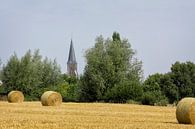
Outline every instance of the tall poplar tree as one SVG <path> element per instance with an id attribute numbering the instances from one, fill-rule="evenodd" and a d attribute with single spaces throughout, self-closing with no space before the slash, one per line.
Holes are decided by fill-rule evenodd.
<path id="1" fill-rule="evenodd" d="M 96 41 L 95 46 L 87 50 L 85 55 L 87 63 L 85 67 L 84 73 L 81 79 L 81 88 L 80 92 L 81 100 L 86 101 L 97 101 L 102 100 L 116 102 L 123 102 L 129 99 L 135 99 L 141 96 L 142 90 L 141 91 L 142 68 L 142 64 L 135 56 L 135 51 L 132 49 L 130 44 L 127 39 L 121 39 L 119 33 L 114 32 L 111 39 L 105 39 L 101 36 L 97 37 Z"/>

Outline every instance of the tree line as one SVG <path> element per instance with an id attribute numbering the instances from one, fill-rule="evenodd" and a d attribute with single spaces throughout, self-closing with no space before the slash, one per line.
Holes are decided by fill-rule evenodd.
<path id="1" fill-rule="evenodd" d="M 116 32 L 114 32 L 111 38 L 104 39 L 102 35 L 96 38 L 94 47 L 87 50 L 85 54 L 86 64 L 83 74 L 78 77 L 71 77 L 61 72 L 60 67 L 55 60 L 48 59 L 47 57 L 43 59 L 38 50 L 36 50 L 32 53 L 30 49 L 22 58 L 18 58 L 16 53 L 13 54 L 8 61 L 2 68 L 0 72 L 0 78 L 3 82 L 3 86 L 0 87 L 0 93 L 7 93 L 13 90 L 19 90 L 23 92 L 26 100 L 38 100 L 44 91 L 51 90 L 60 92 L 64 101 L 91 102 L 102 101 L 100 102 L 133 103 L 137 103 L 151 105 L 166 105 L 169 103 L 177 103 L 182 98 L 188 96 L 195 97 L 195 64 L 192 62 L 175 62 L 171 67 L 171 71 L 164 74 L 157 73 L 149 76 L 144 80 L 143 75 L 142 62 L 136 58 L 136 51 L 132 49 L 131 45 L 127 39 L 121 39 L 120 34 Z"/>

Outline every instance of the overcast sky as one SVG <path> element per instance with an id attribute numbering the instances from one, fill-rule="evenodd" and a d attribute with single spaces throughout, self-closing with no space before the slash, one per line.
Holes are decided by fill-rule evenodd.
<path id="1" fill-rule="evenodd" d="M 20 58 L 29 49 L 34 50 L 38 48 L 40 51 L 41 55 L 46 56 L 52 59 L 56 58 L 58 63 L 61 65 L 62 72 L 66 72 L 66 65 L 71 37 L 72 37 L 75 49 L 79 74 L 83 71 L 85 64 L 84 51 L 93 46 L 95 38 L 101 34 L 106 38 L 112 36 L 113 30 L 118 32 L 122 35 L 120 36 L 128 39 L 132 46 L 132 48 L 136 50 L 138 59 L 143 60 L 143 68 L 145 77 L 156 72 L 163 73 L 170 71 L 171 65 L 177 61 L 191 61 L 195 62 L 195 0 L 115 0 L 0 0 L 0 57 L 4 64 L 15 51 Z"/>

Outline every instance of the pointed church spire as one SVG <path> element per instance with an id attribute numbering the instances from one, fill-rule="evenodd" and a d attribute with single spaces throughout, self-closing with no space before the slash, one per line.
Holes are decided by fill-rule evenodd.
<path id="1" fill-rule="evenodd" d="M 77 63 L 76 60 L 75 53 L 72 40 L 71 38 L 70 50 L 69 51 L 69 56 L 67 64 L 68 63 Z"/>
<path id="2" fill-rule="evenodd" d="M 67 67 L 68 75 L 73 76 L 77 76 L 77 64 L 76 60 L 75 53 L 73 45 L 73 42 L 71 38 L 71 41 L 69 53 L 69 57 L 67 63 Z"/>

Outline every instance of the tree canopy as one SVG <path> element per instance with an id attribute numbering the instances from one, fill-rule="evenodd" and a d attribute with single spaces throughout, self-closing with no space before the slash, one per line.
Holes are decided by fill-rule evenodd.
<path id="1" fill-rule="evenodd" d="M 181 99 L 185 97 L 195 97 L 195 64 L 192 62 L 187 62 L 181 63 L 177 61 L 171 67 L 171 71 L 167 73 L 163 74 L 154 74 L 150 76 L 145 80 L 143 88 L 145 93 L 143 94 L 148 94 L 146 93 L 150 92 L 150 99 L 147 95 L 148 98 L 146 99 L 148 99 L 146 104 L 150 104 L 148 102 L 152 105 L 158 101 L 167 99 L 169 103 L 173 103 L 176 102 L 176 103 Z M 157 94 L 156 96 L 154 95 Z"/>
<path id="2" fill-rule="evenodd" d="M 13 90 L 18 90 L 22 91 L 25 95 L 32 96 L 39 98 L 42 93 L 43 93 L 44 89 L 50 86 L 56 86 L 61 80 L 61 73 L 60 68 L 57 64 L 55 60 L 53 61 L 47 59 L 49 58 L 45 58 L 43 61 L 39 53 L 39 50 L 37 50 L 32 54 L 30 50 L 20 59 L 18 58 L 16 54 L 12 55 L 7 64 L 3 67 L 2 72 L 2 80 L 4 83 L 3 87 L 4 85 L 5 92 L 9 92 Z"/>
<path id="3" fill-rule="evenodd" d="M 195 64 L 189 61 L 185 62 L 176 62 L 171 66 L 171 70 L 164 74 L 156 73 L 147 77 L 145 81 L 143 81 L 143 77 L 142 62 L 136 58 L 136 51 L 132 49 L 131 45 L 127 39 L 121 38 L 119 33 L 114 32 L 111 38 L 104 39 L 103 36 L 98 36 L 95 41 L 95 45 L 86 51 L 85 55 L 86 61 L 86 65 L 84 69 L 84 73 L 79 77 L 72 77 L 61 73 L 60 67 L 55 60 L 51 60 L 46 57 L 43 59 L 38 50 L 35 50 L 33 54 L 30 49 L 19 59 L 16 53 L 11 56 L 7 63 L 1 67 L 1 59 L 0 62 L 0 80 L 2 80 L 3 84 L 0 88 L 0 93 L 6 94 L 13 90 L 19 90 L 23 92 L 27 100 L 38 100 L 44 91 L 53 90 L 61 93 L 64 101 L 81 101 L 92 102 L 96 101 L 113 102 L 131 102 L 137 101 L 143 104 L 156 105 L 166 105 L 169 103 L 176 103 L 181 99 L 188 96 L 195 97 Z"/>
<path id="4" fill-rule="evenodd" d="M 138 97 L 141 93 L 141 85 L 140 87 L 142 76 L 142 62 L 135 58 L 135 51 L 132 49 L 130 44 L 127 39 L 121 39 L 119 33 L 114 32 L 112 38 L 112 39 L 105 39 L 101 36 L 97 37 L 95 44 L 95 46 L 87 50 L 85 55 L 87 63 L 85 67 L 84 73 L 81 79 L 81 100 L 86 101 L 97 101 L 101 100 L 117 102 L 123 102 L 129 99 L 134 99 Z M 134 92 L 135 89 L 138 92 Z"/>

